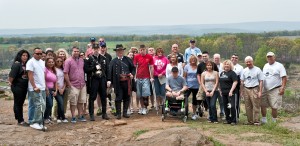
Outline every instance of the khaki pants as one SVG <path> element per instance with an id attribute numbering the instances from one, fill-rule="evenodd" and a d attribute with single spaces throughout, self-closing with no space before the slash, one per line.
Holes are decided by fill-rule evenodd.
<path id="1" fill-rule="evenodd" d="M 245 105 L 247 118 L 249 123 L 254 123 L 259 122 L 259 118 L 261 103 L 261 98 L 258 98 L 258 91 L 259 91 L 258 87 L 250 89 L 244 87 L 244 93 Z"/>

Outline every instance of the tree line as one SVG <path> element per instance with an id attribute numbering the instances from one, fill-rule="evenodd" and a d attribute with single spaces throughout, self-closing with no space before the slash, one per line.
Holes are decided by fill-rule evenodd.
<path id="1" fill-rule="evenodd" d="M 171 52 L 171 45 L 175 43 L 179 44 L 180 52 L 184 53 L 184 51 L 189 45 L 189 40 L 192 38 L 196 40 L 197 46 L 203 51 L 207 51 L 211 54 L 220 53 L 222 58 L 229 58 L 234 53 L 238 54 L 242 62 L 245 57 L 249 55 L 253 57 L 257 66 L 262 67 L 265 62 L 265 54 L 269 51 L 273 51 L 276 55 L 278 60 L 286 64 L 295 63 L 300 63 L 300 38 L 296 38 L 300 35 L 300 31 L 281 31 L 279 32 L 249 33 L 218 33 L 206 34 L 202 36 L 172 35 L 163 35 L 141 36 L 137 35 L 115 36 L 93 36 L 97 38 L 104 37 L 107 42 L 112 41 L 124 41 L 129 42 L 123 45 L 128 48 L 135 46 L 137 47 L 141 44 L 145 44 L 146 46 L 155 48 L 162 47 L 167 55 Z M 71 46 L 78 46 L 84 51 L 85 47 L 89 40 L 89 36 L 51 36 L 47 37 L 36 37 L 22 38 L 16 37 L 4 38 L 0 38 L 0 43 L 5 44 L 9 46 L 7 51 L 0 47 L 0 55 L 1 59 L 0 68 L 7 67 L 10 65 L 14 54 L 20 49 L 25 49 L 30 50 L 37 46 L 43 48 L 51 47 L 56 50 L 59 46 L 58 44 L 62 42 L 70 43 L 71 44 L 64 49 L 70 50 Z M 294 36 L 292 37 L 285 37 L 287 36 Z"/>

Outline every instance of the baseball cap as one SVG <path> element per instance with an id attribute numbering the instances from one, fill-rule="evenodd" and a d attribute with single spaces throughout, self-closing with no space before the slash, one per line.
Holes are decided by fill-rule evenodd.
<path id="1" fill-rule="evenodd" d="M 202 56 L 202 53 L 198 53 L 195 55 L 200 56 L 198 55 Z"/>
<path id="2" fill-rule="evenodd" d="M 196 42 L 193 38 L 192 40 L 191 38 L 190 43 L 195 43 Z"/>
<path id="3" fill-rule="evenodd" d="M 100 42 L 100 47 L 106 47 L 106 43 L 104 42 Z"/>
<path id="4" fill-rule="evenodd" d="M 96 41 L 97 40 L 93 37 L 91 37 L 90 40 L 92 42 Z"/>
<path id="5" fill-rule="evenodd" d="M 272 52 L 268 52 L 266 56 L 268 57 L 269 56 L 274 56 L 276 55 Z"/>
<path id="6" fill-rule="evenodd" d="M 178 68 L 177 67 L 173 67 L 171 71 L 174 72 L 178 72 Z"/>

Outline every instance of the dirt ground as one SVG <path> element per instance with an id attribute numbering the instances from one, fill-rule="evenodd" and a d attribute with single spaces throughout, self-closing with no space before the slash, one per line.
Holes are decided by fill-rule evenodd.
<path id="1" fill-rule="evenodd" d="M 131 145 L 170 145 L 174 146 L 181 145 L 213 145 L 213 142 L 208 138 L 211 137 L 226 145 L 257 145 L 261 146 L 270 145 L 275 145 L 270 143 L 256 142 L 242 141 L 233 135 L 216 135 L 210 130 L 205 131 L 195 128 L 191 128 L 187 123 L 183 123 L 181 119 L 175 118 L 167 118 L 165 122 L 161 122 L 161 116 L 156 114 L 155 110 L 150 111 L 147 116 L 139 115 L 136 113 L 132 115 L 129 119 L 116 120 L 114 116 L 110 114 L 109 115 L 111 119 L 107 121 L 101 119 L 101 117 L 96 117 L 96 121 L 90 122 L 87 115 L 87 122 L 77 122 L 76 124 L 68 123 L 63 123 L 57 124 L 55 121 L 54 124 L 47 125 L 48 129 L 46 132 L 35 130 L 29 127 L 17 126 L 13 113 L 13 101 L 0 98 L 0 145 Z M 24 107 L 24 116 L 27 120 L 27 101 Z M 258 133 L 245 133 L 244 136 L 257 136 Z M 66 117 L 70 117 L 70 113 L 68 112 Z M 119 123 L 125 125 L 115 125 Z"/>

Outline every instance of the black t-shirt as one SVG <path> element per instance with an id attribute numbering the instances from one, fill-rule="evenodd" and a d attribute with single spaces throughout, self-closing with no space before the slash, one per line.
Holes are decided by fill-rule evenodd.
<path id="1" fill-rule="evenodd" d="M 223 95 L 228 95 L 233 84 L 233 82 L 238 80 L 238 78 L 235 72 L 231 70 L 227 72 L 223 71 L 220 75 L 219 81 L 221 90 Z M 233 93 L 236 93 L 236 89 L 235 88 Z"/>
<path id="2" fill-rule="evenodd" d="M 184 63 L 183 56 L 183 54 L 179 53 L 176 54 L 178 61 L 178 63 Z M 170 58 L 172 54 L 170 54 L 166 57 L 170 60 Z"/>
<path id="3" fill-rule="evenodd" d="M 205 70 L 206 72 L 206 63 L 202 62 L 197 66 L 197 74 L 201 75 Z M 213 66 L 214 71 L 220 72 L 219 71 L 217 66 L 214 62 L 213 64 L 214 68 Z"/>
<path id="4" fill-rule="evenodd" d="M 25 68 L 25 64 L 23 67 L 21 63 L 17 62 L 16 62 L 12 65 L 11 70 L 9 74 L 9 78 L 10 77 L 14 79 L 12 85 L 14 86 L 18 86 L 23 88 L 27 88 L 28 86 L 28 76 L 27 72 Z"/>

